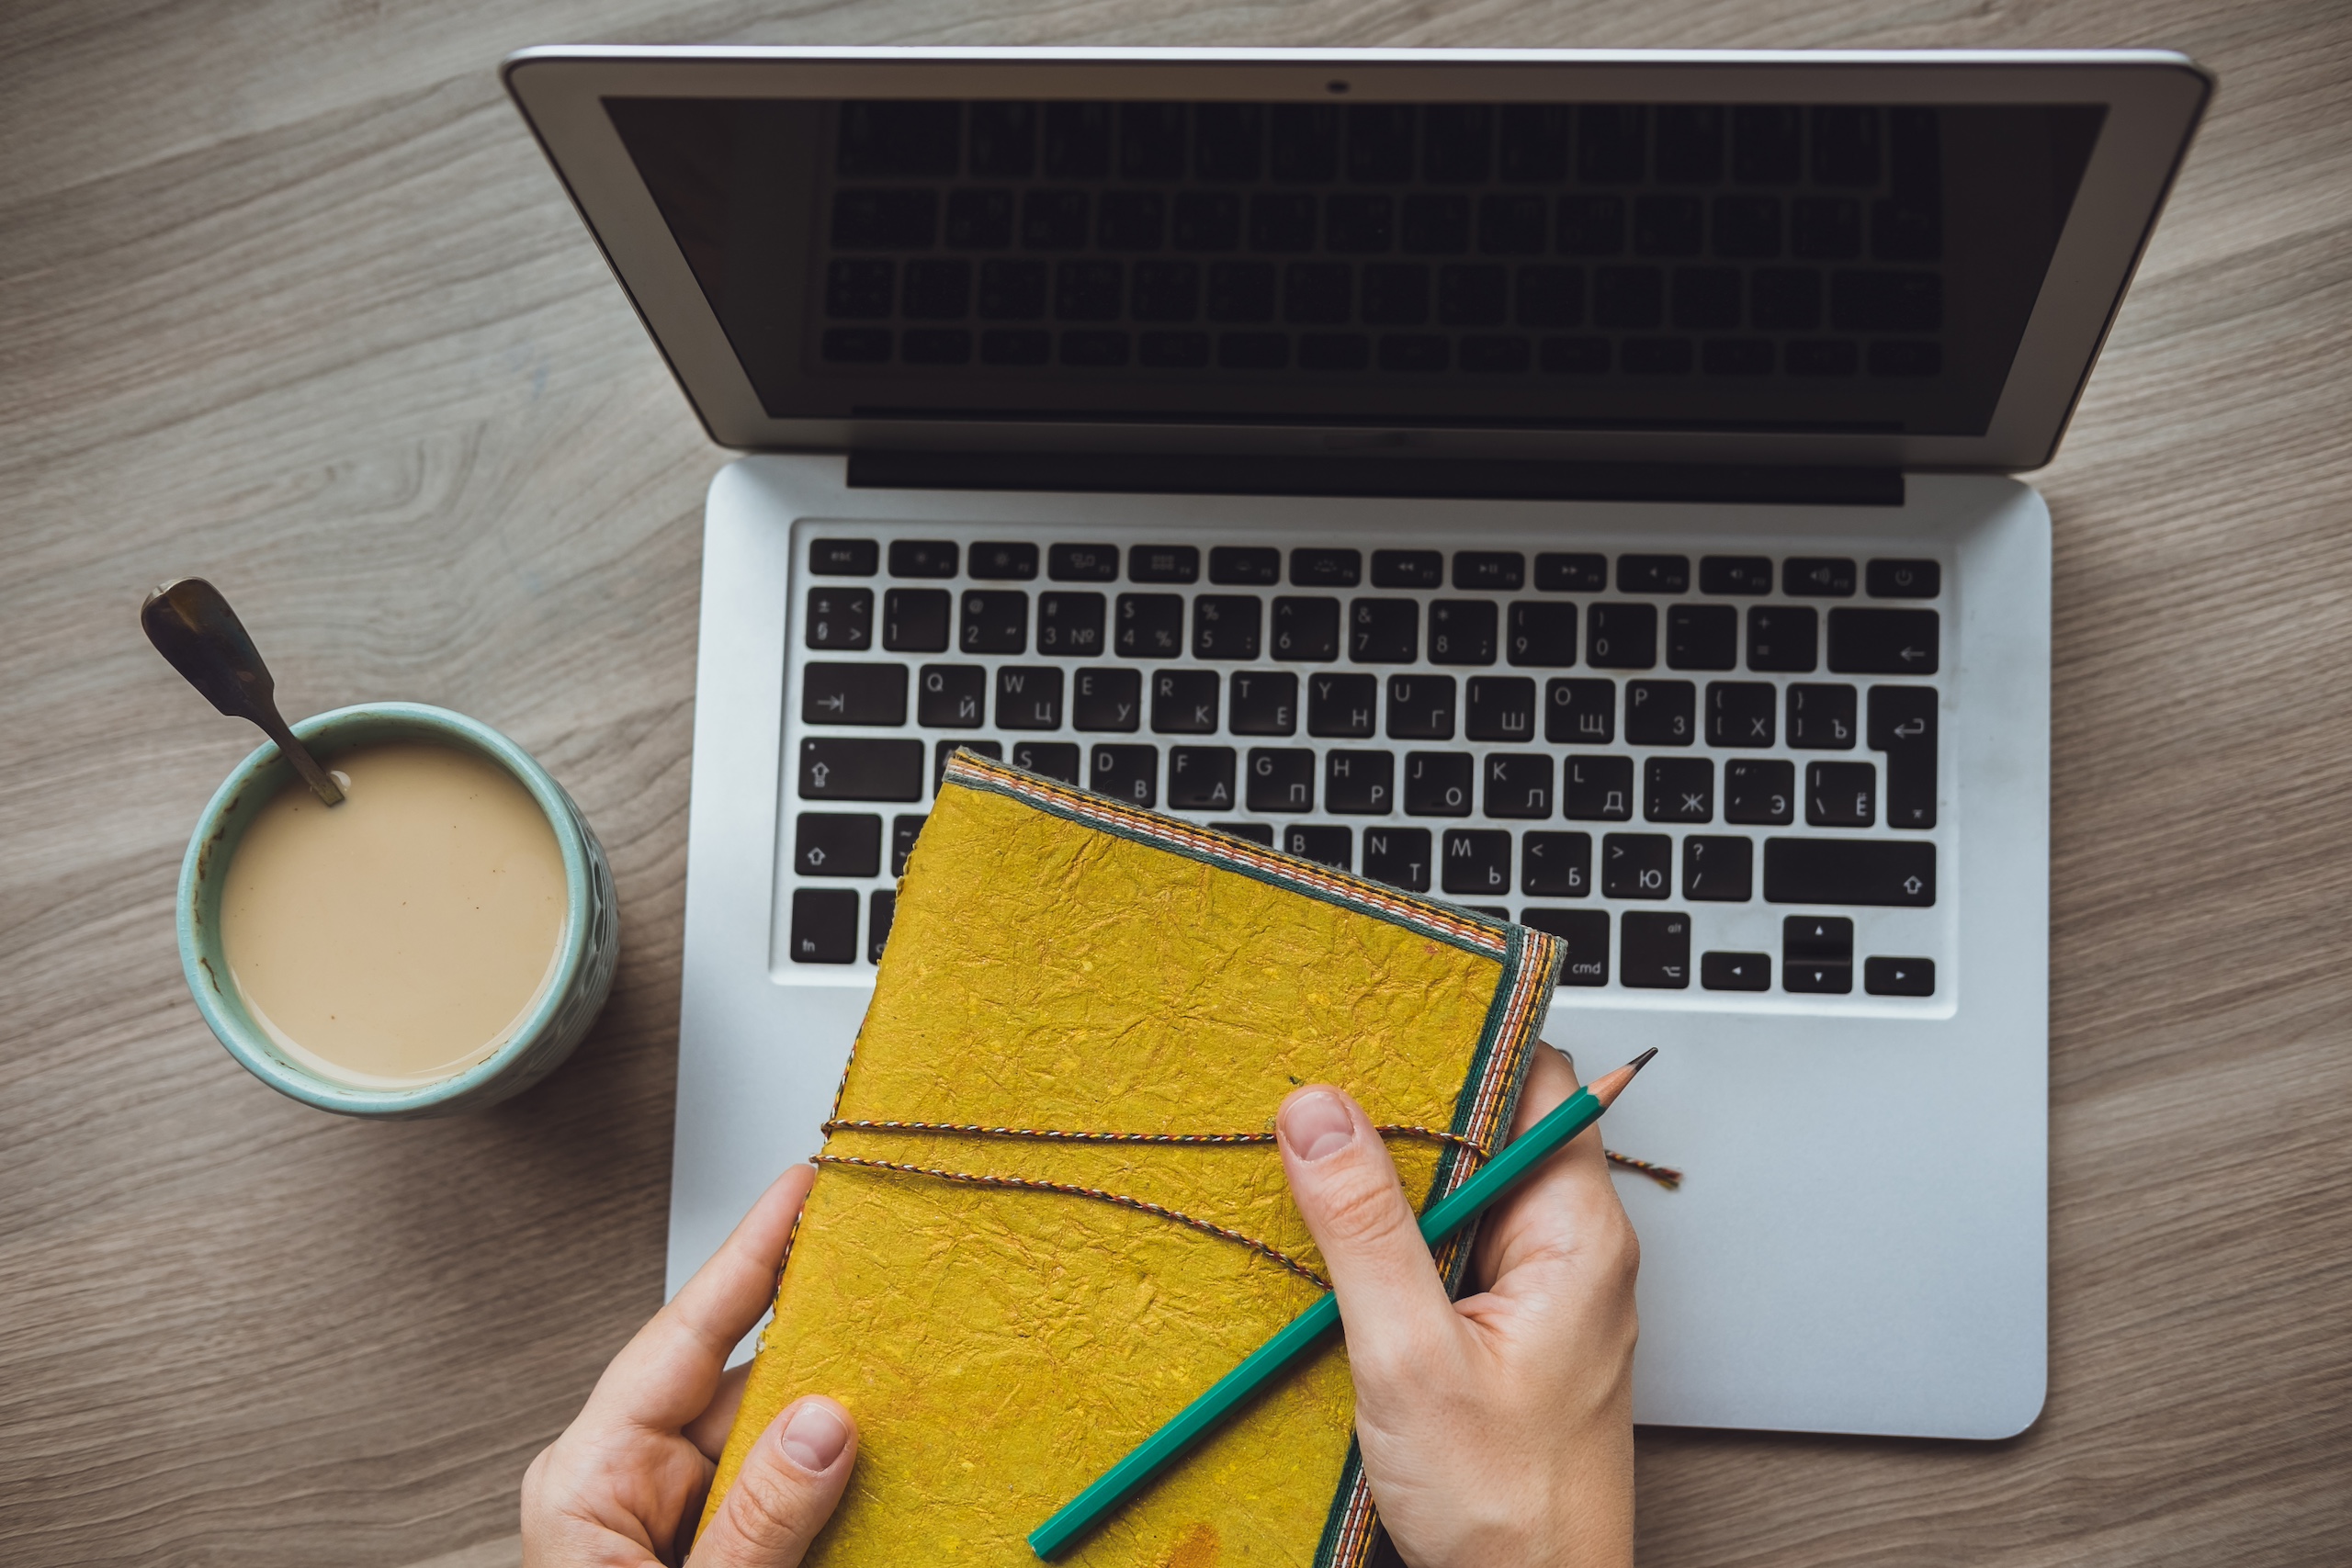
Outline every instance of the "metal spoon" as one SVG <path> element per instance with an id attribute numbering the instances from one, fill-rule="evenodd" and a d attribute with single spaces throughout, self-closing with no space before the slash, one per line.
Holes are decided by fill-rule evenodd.
<path id="1" fill-rule="evenodd" d="M 293 735 L 274 703 L 274 682 L 247 632 L 221 593 L 206 580 L 189 577 L 164 583 L 146 597 L 140 613 L 142 628 L 157 650 L 222 714 L 252 720 L 270 738 L 322 801 L 331 807 L 344 801 L 344 791 Z"/>

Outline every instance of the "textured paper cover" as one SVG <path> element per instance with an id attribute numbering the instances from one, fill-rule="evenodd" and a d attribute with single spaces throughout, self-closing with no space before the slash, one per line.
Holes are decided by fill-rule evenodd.
<path id="1" fill-rule="evenodd" d="M 1487 1148 L 1510 1118 L 1560 957 L 1554 941 L 962 754 L 952 764 L 900 885 L 895 920 L 833 1120 L 1136 1133 L 1262 1132 L 1293 1086 L 1320 1079 L 1347 1087 L 1375 1122 L 1452 1131 Z M 750 1441 L 794 1397 L 823 1392 L 854 1413 L 862 1447 L 847 1495 L 809 1556 L 811 1564 L 1034 1563 L 1025 1534 L 1319 1295 L 1317 1285 L 1249 1248 L 1165 1219 L 1081 1196 L 958 1185 L 932 1177 L 820 1163 L 705 1516 L 716 1511 Z M 1061 1559 L 1078 1564 L 1361 1564 L 1375 1526 L 1351 1445 L 1352 1400 L 1343 1348 L 1335 1337 Z M 1274 1145 L 1092 1144 L 835 1128 L 823 1154 L 1098 1189 L 1148 1201 L 1256 1238 L 1320 1274 L 1321 1261 L 1290 1200 Z M 1397 1134 L 1387 1141 L 1416 1209 L 1476 1169 L 1477 1149 Z"/>

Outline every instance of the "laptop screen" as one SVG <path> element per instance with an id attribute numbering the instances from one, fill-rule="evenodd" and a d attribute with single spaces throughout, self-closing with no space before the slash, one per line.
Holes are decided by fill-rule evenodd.
<path id="1" fill-rule="evenodd" d="M 769 415 L 778 419 L 1055 420 L 1979 435 L 1987 428 L 2106 114 L 2099 105 L 1306 104 L 606 97 L 603 105 Z"/>

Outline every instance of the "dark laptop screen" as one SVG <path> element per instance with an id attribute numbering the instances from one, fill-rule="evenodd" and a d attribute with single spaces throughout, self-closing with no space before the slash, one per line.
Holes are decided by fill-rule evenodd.
<path id="1" fill-rule="evenodd" d="M 997 419 L 1980 434 L 1986 428 L 2102 122 L 2099 106 L 1487 105 L 861 101 L 610 98 L 605 106 L 770 414 L 775 418 Z"/>

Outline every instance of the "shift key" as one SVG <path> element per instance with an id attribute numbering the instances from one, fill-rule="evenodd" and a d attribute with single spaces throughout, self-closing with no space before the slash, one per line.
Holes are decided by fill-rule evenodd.
<path id="1" fill-rule="evenodd" d="M 1823 906 L 1932 907 L 1936 900 L 1936 846 L 1930 841 L 1862 839 L 1821 839 L 1778 837 L 1766 840 L 1764 860 L 1764 898 L 1771 903 Z"/>
<path id="2" fill-rule="evenodd" d="M 1924 676 L 1938 672 L 1939 616 L 1934 610 L 1862 608 L 1835 608 L 1828 615 L 1828 667 L 1833 672 Z"/>
<path id="3" fill-rule="evenodd" d="M 811 738 L 800 742 L 799 793 L 805 800 L 916 801 L 923 797 L 924 759 L 922 742 L 912 739 Z"/>

